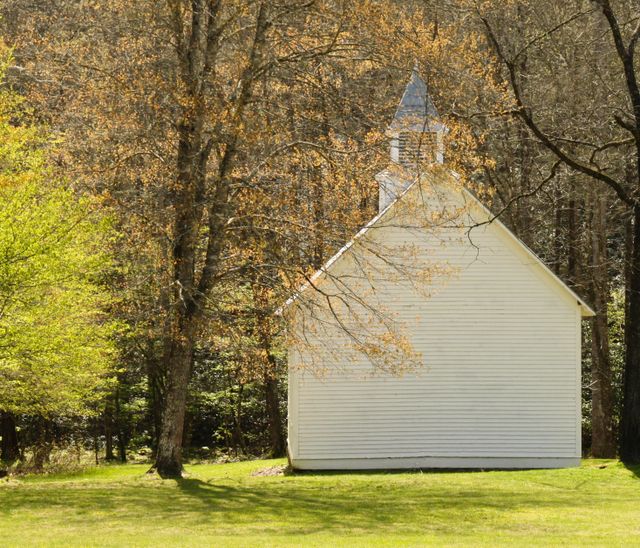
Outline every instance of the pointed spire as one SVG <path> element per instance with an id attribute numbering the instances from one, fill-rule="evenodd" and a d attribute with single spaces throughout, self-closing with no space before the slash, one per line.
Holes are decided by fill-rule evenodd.
<path id="1" fill-rule="evenodd" d="M 419 65 L 416 59 L 410 78 L 391 124 L 390 129 L 401 129 L 413 131 L 424 131 L 428 130 L 432 123 L 437 121 L 439 116 L 431 98 L 428 93 L 426 84 L 419 74 Z"/>

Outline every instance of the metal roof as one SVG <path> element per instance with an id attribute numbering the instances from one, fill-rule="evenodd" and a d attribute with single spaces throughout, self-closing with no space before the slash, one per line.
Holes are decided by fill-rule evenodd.
<path id="1" fill-rule="evenodd" d="M 419 74 L 417 66 L 414 66 L 410 79 L 406 87 L 391 124 L 391 129 L 406 129 L 416 131 L 425 131 L 431 124 L 439 119 L 439 115 L 431 98 L 429 95 L 426 84 Z"/>

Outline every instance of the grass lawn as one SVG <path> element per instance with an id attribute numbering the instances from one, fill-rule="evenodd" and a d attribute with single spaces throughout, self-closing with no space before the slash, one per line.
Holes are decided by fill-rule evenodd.
<path id="1" fill-rule="evenodd" d="M 614 461 L 585 461 L 580 469 L 536 471 L 454 472 L 430 472 L 308 473 L 283 476 L 254 476 L 253 472 L 284 461 L 257 461 L 222 465 L 195 465 L 188 468 L 189 478 L 180 481 L 164 480 L 145 475 L 146 465 L 101 466 L 76 475 L 57 475 L 0 481 L 0 546 L 170 546 L 420 546 L 425 544 L 472 545 L 516 544 L 521 545 L 640 545 L 640 469 L 631 470 Z"/>

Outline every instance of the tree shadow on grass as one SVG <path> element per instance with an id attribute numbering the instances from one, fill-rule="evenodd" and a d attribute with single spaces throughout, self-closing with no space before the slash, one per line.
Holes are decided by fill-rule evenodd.
<path id="1" fill-rule="evenodd" d="M 246 532 L 303 535 L 326 531 L 389 534 L 400 531 L 434 533 L 448 531 L 453 524 L 464 532 L 484 527 L 487 517 L 528 509 L 555 508 L 559 511 L 576 506 L 575 492 L 532 492 L 528 489 L 500 488 L 500 484 L 441 484 L 418 480 L 421 473 L 409 474 L 406 481 L 387 477 L 407 472 L 372 472 L 357 474 L 365 478 L 350 479 L 351 473 L 340 479 L 337 472 L 307 473 L 290 477 L 278 477 L 256 480 L 216 478 L 208 481 L 192 478 L 168 481 L 142 479 L 103 485 L 73 483 L 53 485 L 26 486 L 0 491 L 0 515 L 18 515 L 24 511 L 37 515 L 44 523 L 53 520 L 78 529 L 105 527 L 105 521 L 132 528 L 163 527 L 185 530 L 197 529 L 232 535 L 241 529 Z"/>
<path id="2" fill-rule="evenodd" d="M 633 473 L 633 474 L 636 478 L 640 479 L 640 465 L 631 465 L 625 464 L 623 463 L 625 468 Z"/>
<path id="3" fill-rule="evenodd" d="M 356 529 L 369 532 L 385 532 L 405 527 L 411 530 L 429 529 L 433 532 L 448 529 L 452 518 L 471 530 L 475 527 L 482 527 L 487 514 L 548 507 L 561 509 L 575 506 L 575 491 L 567 489 L 562 492 L 533 494 L 527 489 L 512 491 L 469 486 L 454 487 L 443 485 L 432 487 L 425 483 L 418 486 L 406 483 L 388 485 L 384 476 L 406 474 L 406 471 L 371 472 L 356 474 L 362 476 L 372 476 L 372 484 L 354 484 L 324 485 L 320 482 L 306 483 L 304 477 L 340 476 L 339 472 L 304 473 L 297 484 L 285 480 L 278 486 L 266 484 L 221 489 L 218 484 L 197 479 L 178 480 L 180 491 L 192 499 L 190 503 L 205 513 L 222 513 L 233 522 L 251 516 L 265 522 L 287 522 L 285 527 L 290 534 L 308 534 L 325 530 Z M 345 481 L 354 474 L 345 475 Z"/>

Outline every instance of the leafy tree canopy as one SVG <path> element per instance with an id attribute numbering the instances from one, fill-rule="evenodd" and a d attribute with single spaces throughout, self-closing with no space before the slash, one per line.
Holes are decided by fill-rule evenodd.
<path id="1" fill-rule="evenodd" d="M 114 353 L 112 335 L 116 326 L 103 315 L 110 298 L 100 284 L 100 278 L 111 263 L 105 250 L 111 234 L 107 221 L 96 217 L 88 200 L 78 198 L 73 191 L 54 178 L 47 164 L 47 155 L 52 143 L 43 128 L 26 123 L 29 117 L 19 96 L 5 85 L 0 88 L 0 411 L 47 416 L 87 412 L 90 402 L 107 383 Z M 0 63 L 0 82 L 11 58 L 6 54 Z"/>

